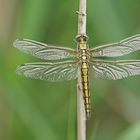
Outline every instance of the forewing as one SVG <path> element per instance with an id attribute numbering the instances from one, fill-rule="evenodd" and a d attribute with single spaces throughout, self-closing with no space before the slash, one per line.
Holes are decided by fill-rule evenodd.
<path id="1" fill-rule="evenodd" d="M 67 61 L 67 62 L 48 63 L 44 62 L 36 63 L 27 63 L 22 65 L 18 67 L 16 72 L 20 75 L 25 75 L 23 76 L 28 77 L 36 79 L 45 80 L 53 82 L 60 82 L 65 80 L 69 80 L 76 79 L 77 77 L 77 69 L 78 67 L 76 62 Z"/>
<path id="2" fill-rule="evenodd" d="M 26 39 L 20 39 L 22 40 L 17 39 L 13 44 L 15 48 L 17 48 L 22 51 L 26 53 L 30 54 L 36 57 L 47 60 L 52 60 L 69 59 L 76 59 L 77 55 L 76 51 L 73 49 L 72 49 L 65 47 L 59 47 L 51 45 L 49 45 L 35 41 Z"/>
<path id="3" fill-rule="evenodd" d="M 95 61 L 91 64 L 92 66 L 95 77 L 99 78 L 106 79 L 114 80 L 121 79 L 131 76 L 135 75 L 139 75 L 140 73 L 140 60 L 136 60 L 124 61 L 106 61 L 98 60 L 100 61 Z"/>
<path id="4" fill-rule="evenodd" d="M 116 57 L 125 55 L 131 53 L 135 51 L 140 50 L 140 34 L 133 36 L 125 39 L 119 42 L 111 44 L 103 45 L 96 47 L 92 49 L 91 50 L 91 55 L 94 57 Z"/>

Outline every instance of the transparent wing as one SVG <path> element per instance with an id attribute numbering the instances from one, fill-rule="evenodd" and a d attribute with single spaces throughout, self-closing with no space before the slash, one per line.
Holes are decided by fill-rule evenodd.
<path id="1" fill-rule="evenodd" d="M 22 65 L 18 67 L 16 72 L 20 75 L 25 75 L 23 76 L 28 77 L 36 79 L 45 80 L 53 82 L 57 82 L 61 81 L 60 82 L 64 80 L 69 80 L 76 79 L 77 77 L 77 69 L 78 67 L 76 62 L 69 61 L 68 63 L 68 61 L 66 62 L 49 63 L 44 62 L 36 63 L 27 63 Z"/>
<path id="2" fill-rule="evenodd" d="M 49 45 L 42 43 L 31 40 L 25 39 L 20 39 L 22 40 L 17 39 L 13 44 L 15 48 L 17 48 L 22 51 L 26 53 L 30 54 L 39 58 L 47 60 L 56 60 L 63 59 L 76 58 L 77 54 L 75 50 L 73 49 L 63 47 L 59 47 L 51 45 Z"/>
<path id="3" fill-rule="evenodd" d="M 138 75 L 140 74 L 140 60 L 136 60 L 124 61 L 102 61 L 98 60 L 100 61 L 95 61 L 91 64 L 92 66 L 95 77 L 105 79 L 115 80 L 125 78 L 129 76 Z"/>
<path id="4" fill-rule="evenodd" d="M 91 50 L 91 55 L 94 57 L 116 57 L 125 55 L 131 53 L 135 51 L 140 50 L 140 34 L 133 36 L 123 40 L 119 42 L 110 44 L 104 45 L 99 46 L 92 49 Z"/>

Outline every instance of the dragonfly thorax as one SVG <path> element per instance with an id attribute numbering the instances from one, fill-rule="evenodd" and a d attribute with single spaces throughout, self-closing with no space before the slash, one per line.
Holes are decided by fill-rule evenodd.
<path id="1" fill-rule="evenodd" d="M 80 43 L 79 41 L 78 47 L 79 55 L 79 59 L 83 62 L 88 62 L 89 58 L 88 51 L 89 53 L 89 49 L 87 44 L 88 43 L 82 40 L 81 41 Z"/>

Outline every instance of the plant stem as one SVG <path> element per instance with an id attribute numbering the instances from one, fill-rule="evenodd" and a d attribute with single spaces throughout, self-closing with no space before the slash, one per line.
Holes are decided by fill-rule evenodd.
<path id="1" fill-rule="evenodd" d="M 86 0 L 80 0 L 79 6 L 78 17 L 78 35 L 86 35 Z"/>
<path id="2" fill-rule="evenodd" d="M 81 72 L 80 67 L 78 70 L 77 92 L 77 139 L 80 140 L 86 140 L 86 115 L 84 105 L 83 92 L 82 87 Z M 78 17 L 78 36 L 86 35 L 86 0 L 80 0 L 79 6 Z"/>

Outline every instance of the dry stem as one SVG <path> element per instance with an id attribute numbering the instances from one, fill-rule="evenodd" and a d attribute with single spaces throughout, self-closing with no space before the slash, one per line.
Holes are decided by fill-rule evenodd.
<path id="1" fill-rule="evenodd" d="M 82 89 L 81 73 L 80 69 L 79 68 L 78 72 L 78 76 L 77 91 L 77 122 L 78 120 L 77 129 L 77 134 L 78 140 L 86 140 L 86 116 L 84 106 L 83 92 Z M 80 0 L 79 6 L 78 17 L 78 36 L 81 35 L 86 35 L 86 0 Z"/>

